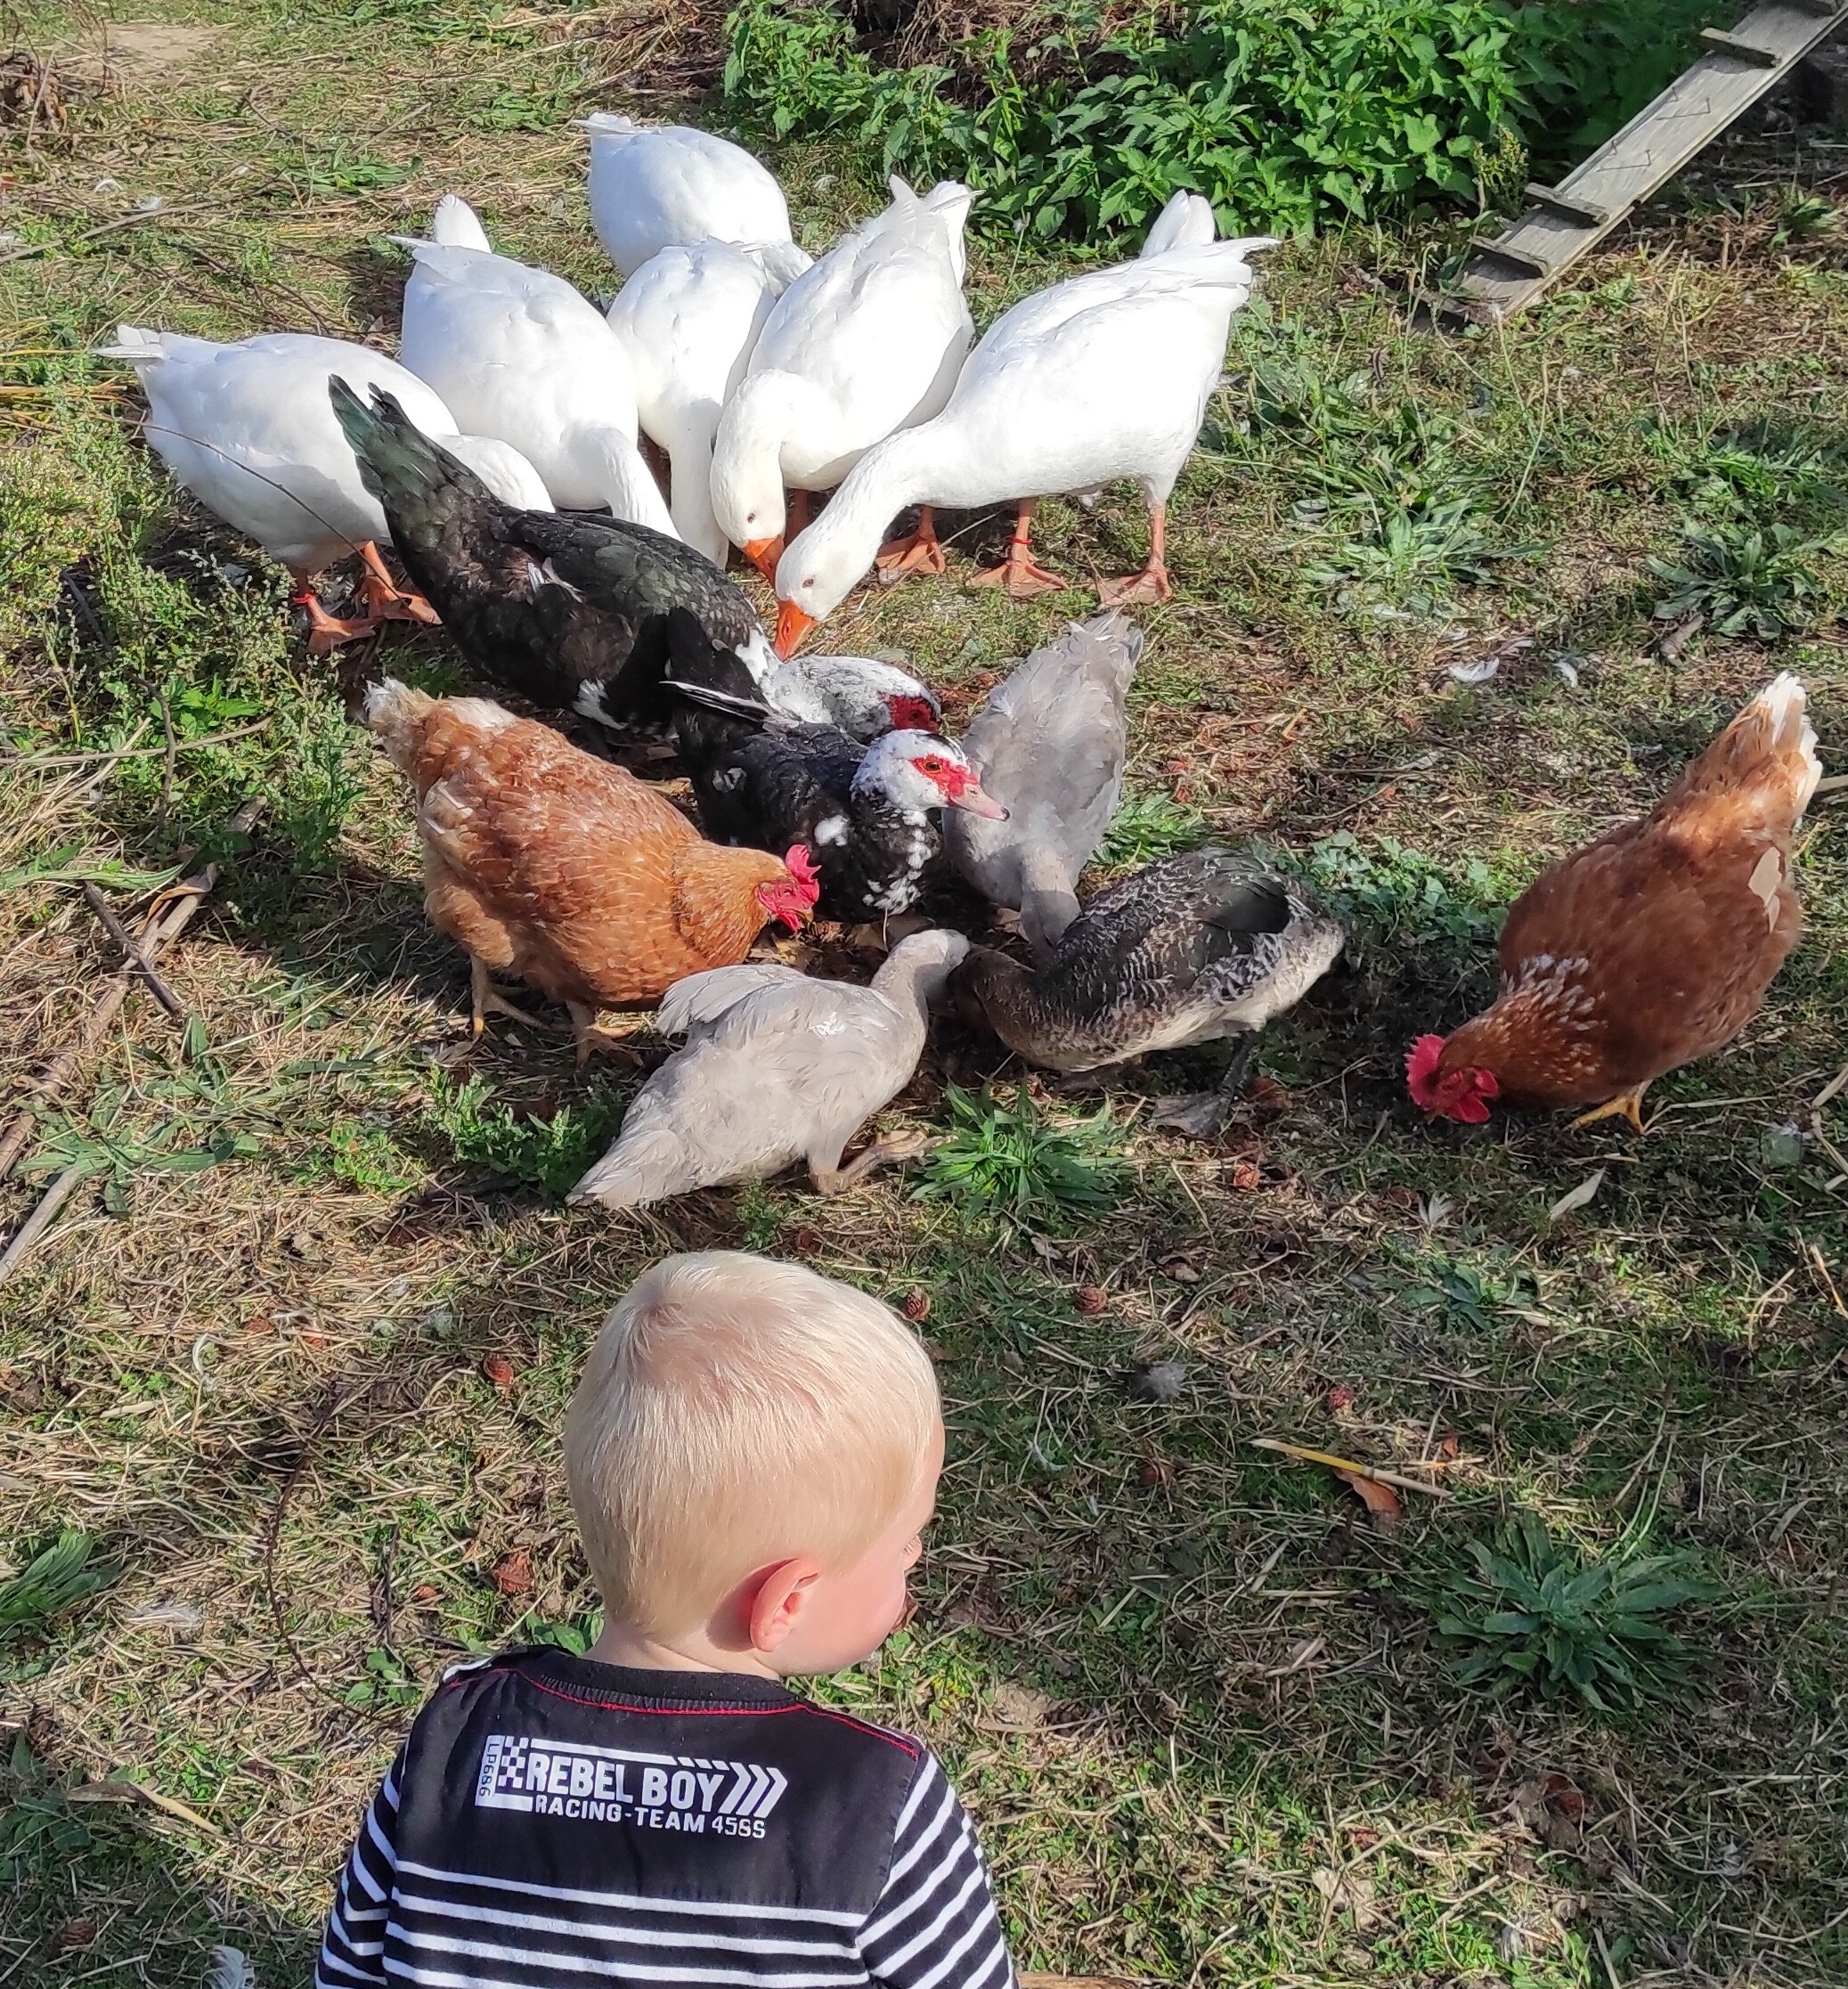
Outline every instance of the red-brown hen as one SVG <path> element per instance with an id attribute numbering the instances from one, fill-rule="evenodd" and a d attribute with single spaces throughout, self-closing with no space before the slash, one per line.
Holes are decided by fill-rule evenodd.
<path id="1" fill-rule="evenodd" d="M 811 915 L 819 887 L 805 848 L 787 856 L 709 844 L 666 798 L 622 769 L 579 749 L 550 726 L 522 720 L 484 698 L 436 699 L 389 679 L 369 693 L 365 721 L 416 790 L 428 917 L 472 956 L 475 1029 L 490 1009 L 522 1015 L 492 990 L 490 970 L 511 974 L 570 1008 L 581 1057 L 598 1042 L 597 1012 L 650 1005 L 685 975 L 742 961 L 763 925 L 775 918 L 794 929 Z"/>
<path id="2" fill-rule="evenodd" d="M 1406 1059 L 1411 1096 L 1424 1113 L 1480 1124 L 1493 1104 L 1534 1112 L 1592 1105 L 1579 1122 L 1619 1113 L 1641 1130 L 1640 1099 L 1650 1080 L 1727 1045 L 1754 1015 L 1802 927 L 1800 906 L 1790 876 L 1793 835 L 1822 774 L 1801 683 L 1787 673 L 1762 691 L 1688 769 L 1649 817 L 1618 827 L 1545 871 L 1512 908 L 1501 938 L 1499 999 L 1448 1037 L 1421 1037 Z"/>

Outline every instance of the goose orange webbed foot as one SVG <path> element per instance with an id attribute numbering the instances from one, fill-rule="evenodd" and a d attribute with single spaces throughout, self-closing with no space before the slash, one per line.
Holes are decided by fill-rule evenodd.
<path id="1" fill-rule="evenodd" d="M 1148 562 L 1140 574 L 1099 583 L 1099 605 L 1107 609 L 1168 602 L 1173 596 L 1165 560 L 1165 505 L 1154 505 L 1150 509 L 1151 549 Z"/>
<path id="2" fill-rule="evenodd" d="M 338 648 L 372 637 L 379 625 L 375 616 L 347 619 L 330 615 L 312 587 L 304 583 L 290 598 L 291 605 L 303 610 L 306 622 L 306 647 L 310 656 L 328 656 Z"/>
<path id="3" fill-rule="evenodd" d="M 1001 566 L 975 574 L 967 583 L 972 588 L 1002 587 L 1014 599 L 1028 599 L 1049 591 L 1068 590 L 1071 583 L 1040 567 L 1032 559 L 1030 539 L 1031 523 L 1037 508 L 1037 500 L 1022 501 L 1018 507 L 1015 528 L 1010 541 L 1006 558 Z"/>
<path id="4" fill-rule="evenodd" d="M 359 548 L 362 567 L 359 595 L 375 621 L 406 620 L 434 626 L 440 625 L 440 615 L 420 593 L 400 588 L 384 564 L 376 546 L 370 542 Z"/>
<path id="5" fill-rule="evenodd" d="M 1106 609 L 1138 605 L 1149 605 L 1167 602 L 1172 599 L 1172 590 L 1165 566 L 1152 563 L 1140 574 L 1100 583 L 1098 590 L 1100 605 Z"/>
<path id="6" fill-rule="evenodd" d="M 932 507 L 922 506 L 915 532 L 881 545 L 875 558 L 875 567 L 882 582 L 891 585 L 910 573 L 926 570 L 940 577 L 947 573 L 947 560 L 935 531 Z"/>

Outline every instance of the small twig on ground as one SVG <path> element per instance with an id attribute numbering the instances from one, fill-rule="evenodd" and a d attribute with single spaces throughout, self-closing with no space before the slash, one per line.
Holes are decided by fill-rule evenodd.
<path id="1" fill-rule="evenodd" d="M 28 1138 L 34 1121 L 34 1108 L 59 1094 L 70 1081 L 104 1035 L 139 976 L 135 966 L 126 962 L 106 984 L 77 1039 L 52 1060 L 27 1094 L 23 1105 L 0 1139 L 0 1181 L 7 1178 Z M 216 882 L 218 866 L 208 863 L 201 872 L 173 887 L 172 895 L 179 900 L 161 918 L 158 904 L 141 936 L 143 953 L 151 961 L 179 937 Z M 232 834 L 248 833 L 265 803 L 254 799 L 239 809 L 228 826 Z"/>
<path id="2" fill-rule="evenodd" d="M 0 1256 L 0 1284 L 5 1284 L 79 1183 L 93 1170 L 87 1162 L 75 1162 L 57 1177 Z"/>
<path id="3" fill-rule="evenodd" d="M 169 749 L 166 744 L 145 747 L 130 747 L 118 752 L 23 756 L 12 761 L 0 760 L 0 764 L 37 767 L 76 766 L 103 759 L 112 763 L 119 761 L 167 755 Z M 265 730 L 273 721 L 269 717 L 252 723 L 197 738 L 176 741 L 172 749 L 175 754 L 188 753 L 224 744 Z"/>
<path id="4" fill-rule="evenodd" d="M 141 942 L 125 928 L 95 884 L 86 880 L 82 886 L 84 896 L 104 929 L 121 951 L 126 963 L 142 976 L 155 997 L 174 1018 L 183 1023 L 186 1012 L 174 991 L 148 958 Z"/>
<path id="5" fill-rule="evenodd" d="M 1315 1463 L 1335 1471 L 1397 1488 L 1441 1496 L 1445 1495 L 1445 1488 L 1429 1481 L 1273 1439 L 1253 1439 L 1254 1447 L 1279 1453 L 1297 1461 Z"/>

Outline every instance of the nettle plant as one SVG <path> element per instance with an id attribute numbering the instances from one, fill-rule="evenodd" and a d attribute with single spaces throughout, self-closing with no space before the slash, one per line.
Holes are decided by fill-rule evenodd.
<path id="1" fill-rule="evenodd" d="M 1227 231 L 1303 232 L 1345 221 L 1372 221 L 1436 202 L 1478 204 L 1505 183 L 1523 135 L 1543 149 L 1579 128 L 1613 129 L 1680 68 L 1687 38 L 1706 14 L 1706 0 L 1582 0 L 1569 7 L 1475 0 L 1201 0 L 1136 11 L 1044 8 L 947 44 L 908 29 L 892 67 L 863 44 L 846 5 L 743 0 L 729 18 L 724 94 L 733 110 L 771 139 L 839 135 L 883 151 L 884 167 L 918 180 L 958 176 L 978 191 L 977 225 L 1093 240 L 1140 232 L 1178 187 L 1206 194 Z"/>

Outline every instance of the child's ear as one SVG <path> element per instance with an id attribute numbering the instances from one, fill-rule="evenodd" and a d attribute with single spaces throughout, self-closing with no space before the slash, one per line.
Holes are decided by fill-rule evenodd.
<path id="1" fill-rule="evenodd" d="M 817 1561 L 803 1555 L 773 1566 L 753 1577 L 749 1610 L 749 1628 L 752 1648 L 767 1654 L 777 1649 L 791 1634 L 808 1602 L 809 1593 L 822 1572 Z"/>

